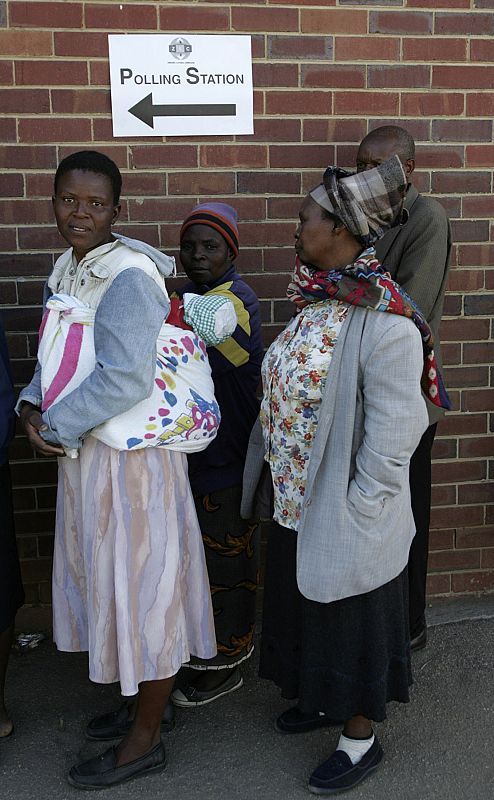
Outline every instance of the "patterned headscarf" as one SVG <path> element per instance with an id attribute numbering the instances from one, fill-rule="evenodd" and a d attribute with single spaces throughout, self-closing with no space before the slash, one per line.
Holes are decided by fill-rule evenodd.
<path id="1" fill-rule="evenodd" d="M 417 327 L 421 335 L 423 348 L 424 364 L 421 380 L 422 389 L 429 400 L 437 406 L 448 410 L 452 407 L 434 356 L 432 332 L 425 318 L 409 295 L 394 281 L 376 258 L 375 250 L 372 246 L 362 252 L 355 262 L 340 270 L 320 271 L 303 264 L 297 259 L 291 282 L 287 289 L 287 296 L 300 310 L 311 303 L 332 299 L 380 312 L 386 312 L 408 317 Z"/>
<path id="2" fill-rule="evenodd" d="M 323 177 L 323 182 L 310 192 L 312 199 L 330 213 L 338 218 L 356 239 L 366 247 L 376 242 L 388 229 L 401 222 L 401 215 L 407 180 L 399 157 L 396 155 L 372 169 L 358 173 L 351 173 L 333 166 L 327 168 Z"/>

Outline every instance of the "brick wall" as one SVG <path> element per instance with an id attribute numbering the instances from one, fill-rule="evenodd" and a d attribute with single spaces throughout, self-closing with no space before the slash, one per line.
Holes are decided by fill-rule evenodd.
<path id="1" fill-rule="evenodd" d="M 442 332 L 447 381 L 455 408 L 440 426 L 435 448 L 430 589 L 433 596 L 494 590 L 493 424 L 490 415 L 494 399 L 491 362 L 494 352 L 492 329 L 494 269 L 492 170 L 494 155 L 492 120 L 494 113 L 494 0 L 283 0 L 135 2 L 25 2 L 0 0 L 0 130 L 6 145 L 1 152 L 0 295 L 17 385 L 22 385 L 31 375 L 35 355 L 42 283 L 63 245 L 53 223 L 50 200 L 52 176 L 60 157 L 89 145 L 102 150 L 116 160 L 124 175 L 124 197 L 121 230 L 172 252 L 176 247 L 179 222 L 194 203 L 212 196 L 234 202 L 240 214 L 242 250 L 238 265 L 261 299 L 266 342 L 282 327 L 290 308 L 283 295 L 293 259 L 291 241 L 301 195 L 317 180 L 327 162 L 352 166 L 359 140 L 371 127 L 400 120 L 418 141 L 416 182 L 421 191 L 434 193 L 452 217 L 455 246 Z M 181 33 L 249 33 L 253 35 L 255 131 L 254 136 L 112 139 L 106 33 L 174 31 Z M 21 435 L 11 449 L 18 536 L 29 602 L 48 603 L 54 516 L 56 463 L 37 460 Z"/>

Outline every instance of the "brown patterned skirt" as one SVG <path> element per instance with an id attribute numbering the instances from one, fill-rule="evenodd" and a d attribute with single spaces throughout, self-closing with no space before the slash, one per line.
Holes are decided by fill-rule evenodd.
<path id="1" fill-rule="evenodd" d="M 260 541 L 260 527 L 258 522 L 247 522 L 240 517 L 241 486 L 237 486 L 195 498 L 196 509 L 203 538 L 213 606 L 218 655 L 210 660 L 192 658 L 190 666 L 196 669 L 220 669 L 233 668 L 250 656 L 253 650 L 256 612 L 256 591 L 258 584 Z"/>

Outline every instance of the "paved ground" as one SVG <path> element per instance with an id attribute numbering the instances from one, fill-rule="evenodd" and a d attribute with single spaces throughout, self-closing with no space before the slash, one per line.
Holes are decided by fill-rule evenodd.
<path id="1" fill-rule="evenodd" d="M 494 597 L 480 602 L 439 604 L 429 612 L 430 640 L 427 648 L 414 656 L 415 685 L 409 706 L 391 705 L 388 722 L 375 726 L 386 755 L 380 770 L 347 796 L 355 800 L 490 800 L 494 795 Z M 276 688 L 256 677 L 255 659 L 244 669 L 245 688 L 207 707 L 178 713 L 175 731 L 164 736 L 169 765 L 164 773 L 107 790 L 105 796 L 118 799 L 228 800 L 302 800 L 309 797 L 305 781 L 315 765 L 329 755 L 338 737 L 337 728 L 284 738 L 273 729 L 274 717 L 289 704 L 280 700 Z M 119 699 L 117 688 L 92 685 L 88 680 L 84 655 L 60 654 L 47 641 L 34 650 L 13 657 L 8 693 L 16 724 L 15 736 L 0 743 L 0 800 L 72 800 L 81 793 L 66 784 L 66 771 L 76 760 L 96 754 L 101 747 L 84 741 L 84 724 L 93 714 L 113 708 Z"/>

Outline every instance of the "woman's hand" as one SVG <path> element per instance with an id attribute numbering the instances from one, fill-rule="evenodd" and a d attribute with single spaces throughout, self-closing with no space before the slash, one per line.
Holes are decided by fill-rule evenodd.
<path id="1" fill-rule="evenodd" d="M 48 426 L 43 422 L 41 414 L 38 408 L 27 402 L 24 402 L 20 411 L 20 420 L 29 442 L 36 452 L 45 456 L 64 456 L 65 452 L 61 446 L 48 443 L 41 437 L 39 431 L 44 431 L 48 430 Z"/>

